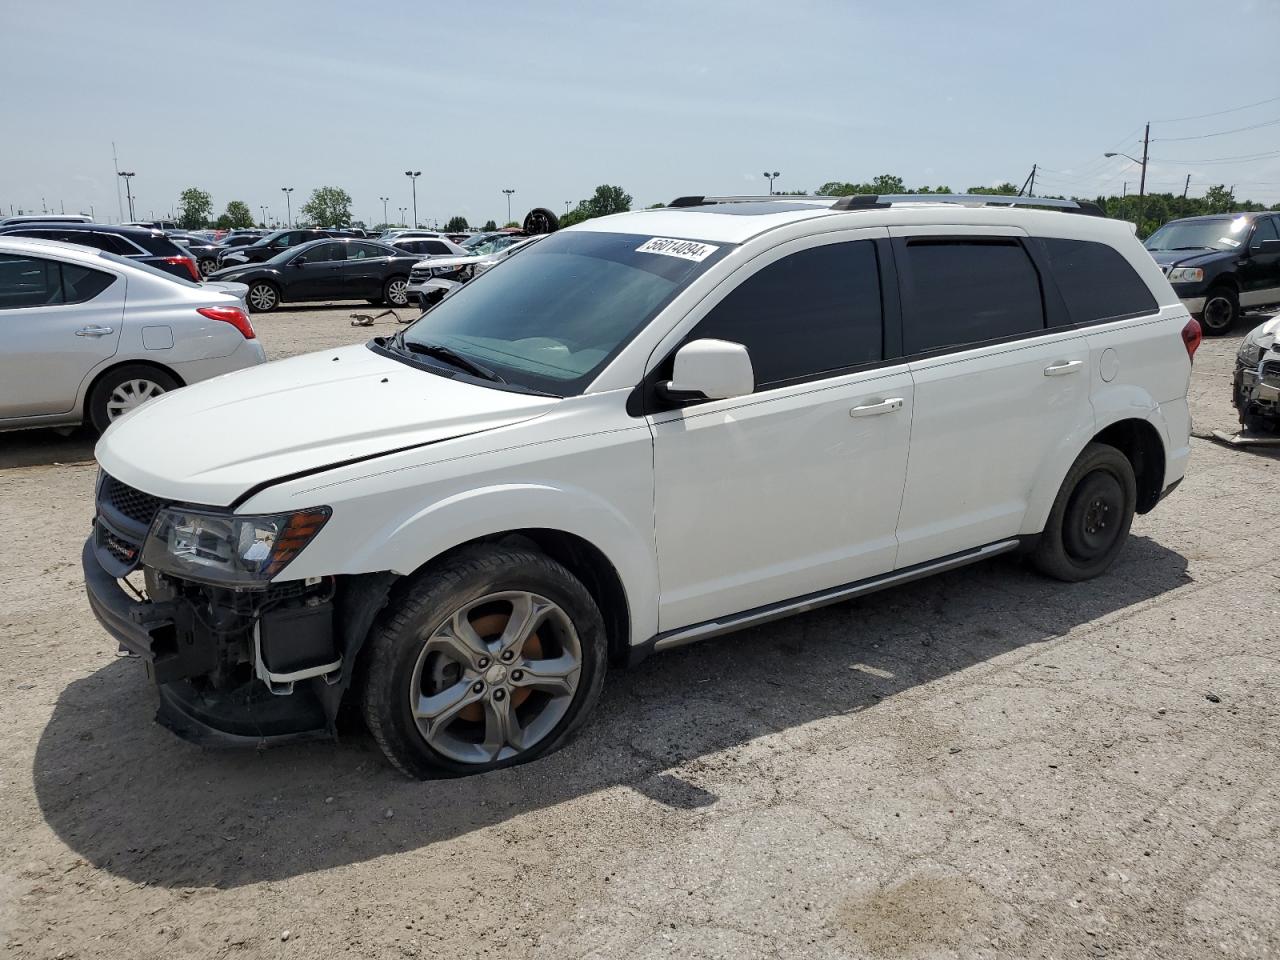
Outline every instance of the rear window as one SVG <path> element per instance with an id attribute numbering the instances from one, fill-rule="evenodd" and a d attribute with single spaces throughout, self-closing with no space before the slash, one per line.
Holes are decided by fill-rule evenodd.
<path id="1" fill-rule="evenodd" d="M 180 247 L 163 234 L 155 233 L 128 238 L 145 249 L 152 256 L 166 257 L 183 256 L 189 252 Z"/>
<path id="2" fill-rule="evenodd" d="M 1039 238 L 1040 243 L 1067 307 L 1070 322 L 1074 324 L 1091 323 L 1155 313 L 1159 308 L 1149 289 L 1126 259 L 1115 249 L 1103 243 L 1057 238 Z"/>
<path id="3" fill-rule="evenodd" d="M 923 238 L 898 241 L 898 263 L 902 276 L 903 300 L 903 349 L 908 355 L 1014 337 L 1045 329 L 1042 293 L 1038 274 L 1028 254 L 1017 240 L 998 238 Z"/>
<path id="4" fill-rule="evenodd" d="M 193 288 L 198 288 L 200 284 L 160 269 L 150 264 L 140 260 L 123 257 L 113 254 L 103 252 L 102 258 L 123 266 L 148 273 L 156 277 Z"/>

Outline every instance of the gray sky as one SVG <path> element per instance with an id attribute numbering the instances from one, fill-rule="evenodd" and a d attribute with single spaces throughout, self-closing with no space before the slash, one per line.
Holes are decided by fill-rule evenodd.
<path id="1" fill-rule="evenodd" d="M 1137 166 L 1100 157 L 1108 149 L 1140 155 L 1141 124 L 1153 121 L 1149 180 L 1155 189 L 1178 189 L 1189 172 L 1193 196 L 1214 183 L 1236 184 L 1236 197 L 1280 202 L 1280 1 L 1218 0 L 1209 18 L 1204 2 L 894 2 L 501 2 L 152 2 L 3 1 L 0 5 L 0 209 L 94 211 L 100 220 L 118 215 L 111 142 L 116 141 L 121 169 L 133 171 L 138 216 L 167 214 L 181 189 L 194 184 L 212 193 L 217 212 L 234 198 L 283 216 L 282 185 L 295 186 L 294 211 L 317 185 L 339 185 L 352 194 L 356 218 L 381 222 L 383 195 L 392 211 L 411 204 L 406 168 L 419 169 L 418 218 L 506 219 L 505 187 L 515 188 L 514 215 L 540 204 L 560 212 L 604 182 L 621 184 L 640 206 L 688 193 L 757 193 L 767 189 L 761 170 L 779 170 L 777 189 L 813 189 L 828 180 L 860 180 L 895 172 L 911 185 L 1022 182 L 1034 161 L 1044 166 L 1037 192 L 1094 194 L 1137 188 Z M 1174 122 L 1268 99 L 1278 99 L 1239 111 Z M 1227 135 L 1178 140 L 1258 125 Z"/>

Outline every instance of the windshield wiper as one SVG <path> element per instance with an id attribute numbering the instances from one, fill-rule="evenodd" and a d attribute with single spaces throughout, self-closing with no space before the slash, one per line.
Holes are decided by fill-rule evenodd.
<path id="1" fill-rule="evenodd" d="M 457 352 L 446 346 L 438 344 L 410 342 L 405 339 L 402 331 L 393 341 L 402 351 L 425 355 L 445 362 L 467 372 L 492 382 L 505 383 L 504 379 L 494 371 Z"/>
<path id="2" fill-rule="evenodd" d="M 1164 248 L 1164 249 L 1176 251 L 1187 250 L 1209 249 L 1213 249 L 1212 247 L 1201 245 L 1193 245 L 1191 246 L 1180 246 L 1172 248 Z"/>

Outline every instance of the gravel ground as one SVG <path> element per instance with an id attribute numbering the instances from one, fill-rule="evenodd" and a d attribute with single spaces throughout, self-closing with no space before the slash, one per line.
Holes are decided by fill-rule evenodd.
<path id="1" fill-rule="evenodd" d="M 391 772 L 367 737 L 260 752 L 200 752 L 151 724 L 154 699 L 138 663 L 119 659 L 83 601 L 77 555 L 91 515 L 91 443 L 50 433 L 0 437 L 0 606 L 0 646 L 8 665 L 0 684 L 0 944 L 11 957 L 424 957 L 1181 958 L 1280 956 L 1280 754 L 1275 734 L 1280 698 L 1280 510 L 1277 459 L 1196 440 L 1186 484 L 1153 513 L 1138 520 L 1117 568 L 1093 583 L 1065 587 L 1004 559 L 664 655 L 612 675 L 594 719 L 570 747 L 535 764 L 483 777 L 418 784 Z M 254 319 L 272 358 L 361 339 L 378 332 L 349 327 L 350 306 L 293 310 Z M 1197 434 L 1235 425 L 1227 394 L 1236 337 L 1206 342 L 1196 362 L 1192 396 Z"/>

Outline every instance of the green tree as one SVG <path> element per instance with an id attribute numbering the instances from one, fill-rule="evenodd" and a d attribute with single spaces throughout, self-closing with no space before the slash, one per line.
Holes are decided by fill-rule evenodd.
<path id="1" fill-rule="evenodd" d="M 566 227 L 596 217 L 629 211 L 633 199 L 622 187 L 611 185 L 600 185 L 596 189 L 592 197 L 581 201 L 572 209 L 558 219 L 561 227 Z"/>
<path id="2" fill-rule="evenodd" d="M 660 202 L 648 206 L 646 209 L 656 209 L 665 208 L 667 204 Z"/>
<path id="3" fill-rule="evenodd" d="M 504 225 L 504 229 L 517 228 L 521 227 L 519 223 L 513 220 L 508 222 Z"/>
<path id="4" fill-rule="evenodd" d="M 489 232 L 497 230 L 497 223 L 492 219 L 488 219 L 481 229 L 484 231 Z"/>
<path id="5" fill-rule="evenodd" d="M 224 213 L 218 217 L 215 226 L 220 229 L 241 229 L 254 227 L 255 222 L 247 204 L 242 201 L 234 200 L 228 203 Z"/>
<path id="6" fill-rule="evenodd" d="M 1217 213 L 1232 212 L 1236 206 L 1234 195 L 1225 185 L 1217 185 L 1209 188 L 1206 192 L 1204 199 L 1205 213 Z"/>
<path id="7" fill-rule="evenodd" d="M 311 223 L 319 227 L 344 226 L 350 222 L 352 199 L 346 191 L 336 187 L 324 186 L 314 190 L 310 198 L 301 209 L 301 214 Z"/>
<path id="8" fill-rule="evenodd" d="M 1017 195 L 1020 189 L 1019 185 L 1008 182 L 1004 182 L 994 186 L 973 186 L 967 189 L 966 193 L 977 195 Z"/>
<path id="9" fill-rule="evenodd" d="M 469 225 L 467 219 L 462 216 L 454 216 L 448 220 L 444 228 L 446 232 L 459 232 L 469 230 Z"/>
<path id="10" fill-rule="evenodd" d="M 205 228 L 211 216 L 213 208 L 211 194 L 193 186 L 183 190 L 180 196 L 180 208 L 178 216 L 180 224 L 184 229 L 191 230 Z"/>

